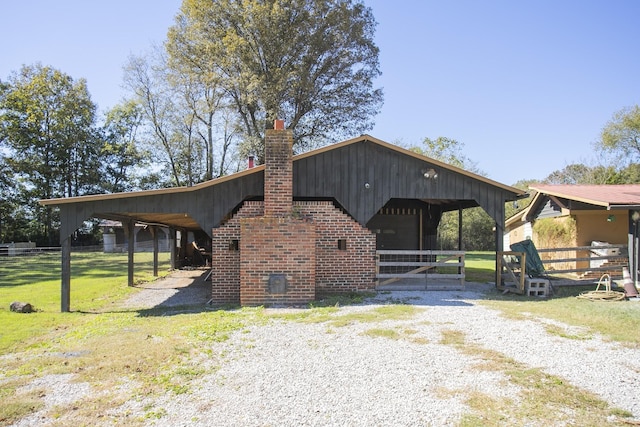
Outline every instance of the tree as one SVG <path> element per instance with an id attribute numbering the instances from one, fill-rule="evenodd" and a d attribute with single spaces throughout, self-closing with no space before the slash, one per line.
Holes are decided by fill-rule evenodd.
<path id="1" fill-rule="evenodd" d="M 326 143 L 326 138 L 358 134 L 372 128 L 372 119 L 382 104 L 382 91 L 373 87 L 373 81 L 379 74 L 378 49 L 373 40 L 376 24 L 371 11 L 359 1 L 347 0 L 214 0 L 184 0 L 175 24 L 169 31 L 167 46 L 170 67 L 183 75 L 196 75 L 207 81 L 215 81 L 223 89 L 225 98 L 238 117 L 238 123 L 243 132 L 245 154 L 251 152 L 261 158 L 263 154 L 263 132 L 276 118 L 284 120 L 293 131 L 297 150 Z"/>
<path id="2" fill-rule="evenodd" d="M 640 157 L 640 106 L 636 106 L 624 108 L 614 114 L 612 119 L 606 124 L 601 133 L 600 140 L 596 143 L 596 147 L 609 152 L 616 153 L 621 161 L 626 159 L 626 162 L 637 162 Z"/>
<path id="3" fill-rule="evenodd" d="M 604 182 L 595 182 L 596 180 L 595 168 L 582 164 L 570 164 L 560 170 L 553 172 L 546 177 L 543 182 L 546 184 L 562 184 L 566 185 L 587 184 L 604 184 Z"/>
<path id="4" fill-rule="evenodd" d="M 5 161 L 20 190 L 14 197 L 31 212 L 31 218 L 36 218 L 42 228 L 38 234 L 45 237 L 48 244 L 56 244 L 56 213 L 49 207 L 42 207 L 37 203 L 38 199 L 44 199 L 93 193 L 99 191 L 99 155 L 101 147 L 94 126 L 96 108 L 90 98 L 84 78 L 77 81 L 56 69 L 38 64 L 33 66 L 23 66 L 19 72 L 14 72 L 2 86 L 0 97 L 0 138 L 6 151 Z"/>
<path id="5" fill-rule="evenodd" d="M 236 133 L 228 128 L 227 113 L 221 92 L 215 80 L 209 78 L 205 75 L 189 74 L 168 67 L 166 55 L 157 48 L 142 56 L 131 56 L 125 68 L 125 83 L 135 95 L 135 102 L 141 106 L 149 144 L 158 148 L 150 150 L 154 153 L 154 162 L 164 165 L 170 177 L 169 185 L 191 185 L 223 175 L 227 172 L 229 165 L 228 155 L 235 141 Z"/>
<path id="6" fill-rule="evenodd" d="M 106 113 L 105 120 L 102 131 L 104 142 L 101 155 L 102 159 L 102 165 L 101 170 L 103 178 L 102 183 L 103 190 L 110 193 L 129 191 L 135 188 L 139 188 L 135 174 L 136 170 L 145 166 L 148 162 L 144 153 L 139 149 L 138 132 L 142 122 L 142 107 L 133 101 L 127 101 L 122 104 L 116 106 Z"/>
<path id="7" fill-rule="evenodd" d="M 435 139 L 424 138 L 421 146 L 415 146 L 410 148 L 410 150 L 433 159 L 441 161 L 450 165 L 476 173 L 476 174 L 485 175 L 478 167 L 476 163 L 464 155 L 464 144 L 454 139 L 441 136 Z"/>
<path id="8" fill-rule="evenodd" d="M 495 248 L 495 235 L 493 231 L 494 222 L 489 215 L 480 208 L 473 208 L 462 211 L 462 222 L 463 248 L 458 248 L 458 232 L 459 224 L 457 211 L 443 213 L 438 229 L 438 239 L 440 248 L 448 250 L 452 249 L 471 250 L 491 250 Z M 435 139 L 424 138 L 421 146 L 414 146 L 409 149 L 417 153 L 448 164 L 477 174 L 484 175 L 479 169 L 476 163 L 464 155 L 464 144 L 454 139 L 441 136 Z"/>
<path id="9" fill-rule="evenodd" d="M 131 56 L 125 68 L 125 84 L 136 94 L 136 100 L 142 108 L 152 130 L 151 133 L 162 150 L 152 150 L 153 156 L 152 161 L 163 164 L 170 173 L 172 184 L 181 187 L 184 177 L 181 172 L 181 165 L 178 160 L 185 145 L 178 130 L 179 120 L 176 116 L 177 110 L 174 104 L 175 97 L 166 77 L 166 69 L 162 61 L 153 63 L 150 57 L 137 57 Z"/>

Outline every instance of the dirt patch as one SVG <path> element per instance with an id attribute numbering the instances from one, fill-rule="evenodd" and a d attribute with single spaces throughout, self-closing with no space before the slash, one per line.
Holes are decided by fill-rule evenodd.
<path id="1" fill-rule="evenodd" d="M 171 307 L 189 305 L 204 305 L 209 301 L 211 294 L 211 283 L 208 279 L 209 269 L 186 269 L 182 270 L 175 270 L 170 275 L 152 282 L 148 282 L 137 286 L 140 290 L 123 302 L 122 308 L 139 308 L 148 309 L 158 307 Z"/>

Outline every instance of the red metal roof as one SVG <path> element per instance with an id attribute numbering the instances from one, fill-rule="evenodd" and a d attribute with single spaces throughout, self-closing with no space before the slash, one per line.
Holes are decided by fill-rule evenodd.
<path id="1" fill-rule="evenodd" d="M 640 205 L 640 185 L 635 184 L 621 185 L 549 185 L 537 184 L 529 188 L 540 193 L 607 207 L 623 206 L 632 205 Z"/>

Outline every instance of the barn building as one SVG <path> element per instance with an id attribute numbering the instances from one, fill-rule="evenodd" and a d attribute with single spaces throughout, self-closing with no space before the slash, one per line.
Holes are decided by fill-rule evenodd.
<path id="1" fill-rule="evenodd" d="M 496 250 L 502 250 L 506 203 L 527 196 L 523 191 L 398 147 L 367 135 L 341 142 L 299 155 L 292 156 L 293 133 L 277 120 L 273 129 L 266 130 L 265 147 L 265 164 L 190 187 L 186 187 L 46 200 L 41 201 L 42 205 L 58 206 L 61 216 L 62 272 L 62 311 L 69 311 L 70 253 L 70 236 L 89 218 L 114 219 L 132 230 L 135 224 L 148 224 L 152 234 L 155 227 L 169 227 L 171 238 L 180 242 L 172 246 L 172 266 L 180 267 L 188 242 L 182 241 L 190 233 L 210 245 L 212 296 L 214 302 L 253 305 L 309 302 L 322 292 L 346 292 L 376 289 L 376 251 L 383 249 L 435 249 L 437 231 L 442 213 L 480 206 L 496 223 Z M 129 250 L 129 284 L 133 283 L 133 246 Z"/>

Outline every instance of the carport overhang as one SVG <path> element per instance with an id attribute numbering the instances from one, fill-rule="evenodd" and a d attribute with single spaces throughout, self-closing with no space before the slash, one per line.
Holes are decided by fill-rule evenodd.
<path id="1" fill-rule="evenodd" d="M 504 221 L 504 203 L 527 196 L 523 191 L 398 147 L 367 135 L 327 146 L 320 149 L 293 157 L 293 199 L 333 200 L 363 226 L 391 199 L 420 200 L 428 204 L 439 205 L 443 212 L 479 206 L 496 222 L 496 250 L 501 250 Z M 60 231 L 62 250 L 62 311 L 69 311 L 70 255 L 70 236 L 90 218 L 118 220 L 131 229 L 138 223 L 154 226 L 165 226 L 173 230 L 202 231 L 210 236 L 212 229 L 219 226 L 243 201 L 261 199 L 264 193 L 264 164 L 247 170 L 192 186 L 114 194 L 91 195 L 62 199 L 42 200 L 40 204 L 60 209 Z M 133 244 L 129 245 L 129 283 L 133 284 Z"/>

